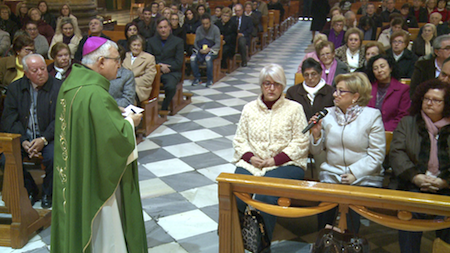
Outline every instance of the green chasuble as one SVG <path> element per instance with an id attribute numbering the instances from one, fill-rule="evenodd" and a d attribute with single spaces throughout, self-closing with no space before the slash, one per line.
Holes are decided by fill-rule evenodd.
<path id="1" fill-rule="evenodd" d="M 115 101 L 108 93 L 110 82 L 100 74 L 81 65 L 74 64 L 70 75 L 65 81 L 60 89 L 56 111 L 55 130 L 53 200 L 51 235 L 51 252 L 58 253 L 92 252 L 92 229 L 93 221 L 107 200 L 111 198 L 117 189 L 121 191 L 120 207 L 121 213 L 121 221 L 113 221 L 122 223 L 125 242 L 129 253 L 139 253 L 148 252 L 139 188 L 137 164 L 136 160 L 127 166 L 127 159 L 135 147 L 134 129 L 128 121 L 124 119 Z"/>

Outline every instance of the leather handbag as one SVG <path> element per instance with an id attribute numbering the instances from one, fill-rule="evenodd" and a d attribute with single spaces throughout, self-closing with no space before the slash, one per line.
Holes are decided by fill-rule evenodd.
<path id="1" fill-rule="evenodd" d="M 328 225 L 320 231 L 317 237 L 316 241 L 313 245 L 311 249 L 311 253 L 366 253 L 370 252 L 370 248 L 367 240 L 355 234 L 347 232 L 343 233 L 337 228 Z"/>
<path id="2" fill-rule="evenodd" d="M 267 234 L 263 218 L 258 211 L 247 208 L 246 212 L 240 217 L 241 228 L 244 247 L 247 250 L 254 253 L 266 252 L 270 252 L 270 241 Z"/>

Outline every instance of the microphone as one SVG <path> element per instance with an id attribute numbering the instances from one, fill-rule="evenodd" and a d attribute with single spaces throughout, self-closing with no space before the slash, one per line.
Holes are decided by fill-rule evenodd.
<path id="1" fill-rule="evenodd" d="M 319 115 L 318 116 L 317 120 L 314 121 L 309 124 L 302 132 L 304 135 L 307 132 L 323 118 L 328 114 L 328 111 L 326 109 L 322 109 L 324 110 L 320 111 L 317 113 L 315 113 Z"/>

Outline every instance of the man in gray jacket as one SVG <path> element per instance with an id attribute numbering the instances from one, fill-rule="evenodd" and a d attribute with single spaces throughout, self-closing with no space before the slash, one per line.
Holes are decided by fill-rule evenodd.
<path id="1" fill-rule="evenodd" d="M 207 79 L 206 88 L 213 84 L 213 62 L 218 56 L 220 48 L 220 32 L 219 28 L 215 25 L 211 23 L 211 19 L 209 14 L 204 14 L 201 18 L 202 25 L 197 28 L 193 51 L 194 51 L 191 57 L 191 67 L 195 78 L 192 84 L 194 86 L 201 83 L 200 77 L 201 77 L 199 70 L 199 63 L 206 62 L 207 72 Z"/>

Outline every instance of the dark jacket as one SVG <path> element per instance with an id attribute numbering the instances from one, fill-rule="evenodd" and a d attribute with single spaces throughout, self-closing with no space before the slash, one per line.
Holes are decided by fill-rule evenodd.
<path id="1" fill-rule="evenodd" d="M 55 16 L 47 11 L 45 14 L 43 14 L 41 18 L 55 30 L 56 28 L 56 20 Z"/>
<path id="2" fill-rule="evenodd" d="M 414 15 L 416 17 L 417 21 L 423 23 L 427 23 L 428 21 L 428 12 L 425 7 L 420 7 L 419 12 L 417 17 L 415 14 L 415 12 L 414 7 L 411 7 L 410 10 L 410 14 Z"/>
<path id="3" fill-rule="evenodd" d="M 326 107 L 334 106 L 334 99 L 333 95 L 334 89 L 333 87 L 327 84 L 318 91 L 314 99 L 313 105 L 312 106 L 309 99 L 307 96 L 308 93 L 304 90 L 303 83 L 300 83 L 289 88 L 286 93 L 286 98 L 297 102 L 301 104 L 305 113 L 307 120 L 308 120 L 316 113 L 322 110 Z"/>
<path id="4" fill-rule="evenodd" d="M 414 65 L 418 59 L 418 57 L 413 53 L 409 50 L 405 48 L 403 54 L 399 59 L 397 62 L 399 73 L 399 77 L 402 78 L 411 78 L 413 74 L 414 66 Z M 389 55 L 393 57 L 393 54 L 392 47 L 385 52 Z"/>
<path id="5" fill-rule="evenodd" d="M 278 2 L 274 3 L 270 2 L 266 4 L 268 5 L 267 6 L 268 10 L 279 10 L 280 12 L 280 25 L 283 20 L 284 15 L 285 11 L 282 3 Z"/>
<path id="6" fill-rule="evenodd" d="M 237 29 L 236 24 L 230 20 L 230 21 L 224 24 L 221 20 L 219 20 L 214 24 L 219 28 L 221 35 L 223 35 L 224 42 L 226 43 L 222 46 L 225 48 L 225 47 L 229 47 L 233 49 L 234 52 L 236 47 Z"/>
<path id="7" fill-rule="evenodd" d="M 395 13 L 400 13 L 400 11 L 394 8 L 395 9 L 391 12 L 390 13 L 387 9 L 383 11 L 382 11 L 380 15 L 382 22 L 387 22 L 391 21 L 389 19 L 390 14 Z"/>
<path id="8" fill-rule="evenodd" d="M 119 40 L 118 39 L 117 44 L 123 47 L 125 51 L 126 52 L 130 51 L 128 45 L 128 41 L 125 39 L 121 40 Z"/>
<path id="9" fill-rule="evenodd" d="M 419 35 L 413 42 L 412 48 L 411 51 L 416 55 L 419 57 L 426 55 L 425 52 L 425 42 L 422 36 Z M 431 46 L 433 45 L 433 38 L 430 42 Z"/>
<path id="10" fill-rule="evenodd" d="M 186 34 L 195 34 L 196 31 L 199 26 L 201 26 L 201 20 L 191 21 L 186 18 L 184 24 L 183 23 L 183 28 L 186 32 Z"/>
<path id="11" fill-rule="evenodd" d="M 375 13 L 374 13 L 372 17 L 371 17 L 367 15 L 366 16 L 370 18 L 374 21 L 376 27 L 382 27 L 382 20 L 380 16 Z"/>
<path id="12" fill-rule="evenodd" d="M 327 21 L 326 19 L 328 15 L 330 10 L 330 6 L 327 0 L 315 0 L 311 2 L 311 15 L 313 19 L 310 28 L 311 31 L 319 31 L 323 30 L 325 25 Z M 330 27 L 326 28 L 330 30 Z"/>
<path id="13" fill-rule="evenodd" d="M 156 21 L 155 23 L 153 18 L 148 26 L 143 20 L 142 20 L 137 23 L 139 34 L 142 36 L 146 39 L 153 37 L 156 31 Z"/>
<path id="14" fill-rule="evenodd" d="M 11 42 L 13 41 L 14 35 L 19 29 L 19 28 L 15 22 L 10 19 L 6 20 L 0 19 L 0 29 L 9 33 L 10 35 Z"/>
<path id="15" fill-rule="evenodd" d="M 184 43 L 181 39 L 177 37 L 172 34 L 170 34 L 163 47 L 159 34 L 157 34 L 149 39 L 147 43 L 146 51 L 155 57 L 156 64 L 162 63 L 171 65 L 169 73 L 162 75 L 172 75 L 178 79 L 182 78 L 181 77 L 181 71 L 183 62 L 184 54 Z"/>
<path id="16" fill-rule="evenodd" d="M 407 116 L 402 119 L 394 132 L 392 141 L 390 145 L 390 151 L 389 155 L 390 163 L 394 173 L 398 180 L 398 189 L 407 190 L 420 190 L 412 181 L 413 177 L 418 174 L 425 174 L 427 170 L 430 153 L 430 138 L 424 120 L 420 114 L 415 116 Z M 439 132 L 439 137 L 437 142 L 438 146 L 438 156 L 440 173 L 438 177 L 448 181 L 450 180 L 450 124 L 441 128 Z"/>
<path id="17" fill-rule="evenodd" d="M 1 123 L 1 130 L 10 133 L 14 133 L 21 134 L 21 142 L 27 140 L 26 132 L 30 114 L 31 99 L 30 92 L 30 81 L 25 75 L 24 77 L 16 81 L 9 85 L 4 107 Z M 45 137 L 49 143 L 54 140 L 55 112 L 58 93 L 62 82 L 50 76 L 48 80 L 38 92 L 37 101 L 37 115 L 40 133 L 42 137 Z"/>
<path id="18" fill-rule="evenodd" d="M 415 88 L 420 84 L 428 80 L 430 80 L 436 78 L 436 77 L 435 56 L 430 59 L 417 61 L 415 65 L 414 64 L 414 69 L 413 74 L 411 78 L 410 89 L 410 97 L 411 95 L 411 98 L 415 91 Z"/>
<path id="19" fill-rule="evenodd" d="M 82 39 L 79 44 L 76 52 L 74 56 L 74 59 L 78 61 L 81 61 L 82 59 L 83 48 L 86 41 L 92 35 L 84 35 Z M 101 33 L 100 37 L 106 38 L 106 39 L 110 40 L 110 38 L 102 33 Z"/>
<path id="20" fill-rule="evenodd" d="M 184 42 L 184 44 L 185 52 L 187 47 L 186 40 L 186 32 L 183 28 L 183 27 L 178 26 L 178 28 L 174 29 L 172 27 L 172 34 L 177 37 L 183 40 Z"/>
<path id="21" fill-rule="evenodd" d="M 405 21 L 405 22 L 409 29 L 410 28 L 418 28 L 418 24 L 417 20 L 415 16 L 411 14 L 409 14 L 405 19 L 404 17 Z"/>
<path id="22" fill-rule="evenodd" d="M 239 30 L 239 24 L 238 17 L 236 16 L 231 17 L 231 21 L 235 23 L 238 30 L 238 32 L 243 34 L 247 42 L 247 45 L 250 46 L 251 38 L 253 31 L 254 28 L 253 27 L 252 19 L 251 18 L 244 15 L 243 14 L 241 21 L 241 25 Z"/>

